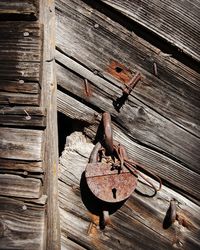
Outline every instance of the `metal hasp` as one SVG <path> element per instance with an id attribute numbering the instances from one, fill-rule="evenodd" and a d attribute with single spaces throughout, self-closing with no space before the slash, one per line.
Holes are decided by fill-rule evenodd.
<path id="1" fill-rule="evenodd" d="M 137 183 L 137 175 L 133 174 L 128 168 L 122 166 L 121 161 L 116 151 L 118 147 L 119 143 L 113 140 L 113 136 L 111 122 L 111 118 L 109 113 L 105 112 L 102 117 L 103 121 L 104 130 L 104 134 L 105 152 L 101 145 L 101 143 L 97 143 L 93 150 L 91 154 L 90 159 L 85 171 L 85 174 L 88 186 L 94 195 L 101 200 L 107 202 L 113 203 L 123 201 L 129 197 L 136 187 Z M 97 162 L 98 156 L 100 151 L 104 153 L 104 162 Z M 106 156 L 105 153 L 109 153 L 110 156 Z"/>

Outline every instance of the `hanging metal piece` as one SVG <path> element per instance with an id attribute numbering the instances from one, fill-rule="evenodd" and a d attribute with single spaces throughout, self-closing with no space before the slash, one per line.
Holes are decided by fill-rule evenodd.
<path id="1" fill-rule="evenodd" d="M 160 178 L 155 175 L 151 173 L 150 174 L 156 178 L 160 184 L 158 190 L 137 168 L 138 166 L 142 169 L 149 173 L 146 168 L 140 164 L 128 158 L 127 153 L 125 147 L 118 142 L 113 140 L 113 136 L 111 122 L 111 118 L 109 113 L 105 112 L 102 117 L 103 118 L 104 134 L 104 141 L 97 143 L 93 149 L 89 158 L 89 162 L 86 167 L 85 174 L 87 184 L 92 193 L 100 200 L 107 203 L 116 203 L 124 201 L 130 196 L 137 186 L 138 176 L 140 176 L 154 189 L 155 193 L 160 190 L 162 184 Z M 102 208 L 102 222 L 105 226 L 109 220 L 109 211 Z M 101 146 L 105 144 L 105 148 Z"/>
<path id="2" fill-rule="evenodd" d="M 113 135 L 111 123 L 111 118 L 110 113 L 106 112 L 104 112 L 102 116 L 103 124 L 104 128 L 105 140 L 106 151 L 107 149 L 108 153 L 112 154 L 113 152 Z"/>

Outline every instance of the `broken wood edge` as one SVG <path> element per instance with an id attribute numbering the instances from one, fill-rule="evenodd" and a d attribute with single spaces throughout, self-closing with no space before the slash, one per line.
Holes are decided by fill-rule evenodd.
<path id="1" fill-rule="evenodd" d="M 46 107 L 47 111 L 47 121 L 46 119 L 47 126 L 45 130 L 44 149 L 44 168 L 46 173 L 44 181 L 44 193 L 47 194 L 47 207 L 46 214 L 47 212 L 46 223 L 45 227 L 46 235 L 44 245 L 44 249 L 53 250 L 60 249 L 60 223 L 58 203 L 58 147 L 57 124 L 57 86 L 55 74 L 55 62 L 54 58 L 55 50 L 55 5 L 54 0 L 50 1 L 40 1 L 40 21 L 43 26 L 43 51 L 42 58 L 41 79 L 42 81 L 41 104 L 42 107 Z"/>

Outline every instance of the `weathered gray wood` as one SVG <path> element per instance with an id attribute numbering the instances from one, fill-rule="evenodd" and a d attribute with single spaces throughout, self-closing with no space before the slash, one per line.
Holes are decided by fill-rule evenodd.
<path id="1" fill-rule="evenodd" d="M 143 80 L 136 85 L 132 95 L 151 107 L 156 111 L 199 137 L 200 133 L 199 126 L 200 122 L 199 117 L 200 101 L 199 97 L 200 85 L 200 75 L 194 71 L 172 58 L 168 57 L 156 48 L 151 45 L 115 22 L 106 19 L 106 16 L 97 11 L 93 10 L 80 1 L 65 1 L 59 0 L 57 3 L 57 46 L 63 53 L 79 62 L 87 68 L 121 87 L 124 87 L 123 82 L 130 78 L 130 72 L 141 71 Z M 120 77 L 124 76 L 124 70 L 120 73 L 108 73 L 113 60 L 129 69 L 129 76 L 125 71 L 125 79 Z M 156 62 L 158 70 L 158 77 L 153 76 L 153 63 Z M 118 89 L 118 95 L 111 98 L 115 99 L 123 93 Z M 64 63 L 67 68 L 72 66 Z M 77 73 L 85 77 L 82 72 Z M 97 24 L 97 29 L 93 26 Z"/>
<path id="2" fill-rule="evenodd" d="M 144 80 L 135 87 L 133 92 L 133 96 L 139 99 L 144 103 L 152 108 L 173 122 L 199 137 L 200 137 L 200 120 L 198 114 L 200 111 L 200 104 L 195 96 L 195 95 L 200 92 L 196 90 L 196 94 L 189 94 L 190 91 L 193 92 L 189 87 L 187 95 L 188 96 L 182 95 L 183 89 L 177 91 L 176 86 L 168 87 L 166 89 L 166 86 L 160 82 L 155 85 L 153 81 L 149 82 L 145 82 Z M 71 59 L 59 52 L 57 52 L 57 60 L 62 64 L 57 66 L 58 84 L 69 91 L 90 102 L 95 91 L 93 91 L 93 85 L 96 85 L 99 91 L 99 86 L 105 86 L 109 86 L 109 83 L 94 74 Z M 90 80 L 90 97 L 87 96 L 85 92 L 85 87 L 84 78 Z M 111 97 L 112 101 L 116 101 L 117 97 L 121 97 L 121 90 L 116 88 L 117 93 L 111 93 Z M 66 75 L 70 80 L 66 82 Z M 63 67 L 67 67 L 71 70 L 69 71 Z M 80 75 L 82 77 L 78 77 L 76 74 Z M 121 85 L 115 84 L 119 87 Z M 112 87 L 108 88 L 111 89 Z"/>
<path id="3" fill-rule="evenodd" d="M 3 80 L 22 80 L 26 81 L 27 80 L 31 81 L 35 81 L 39 82 L 39 75 L 40 67 L 40 63 L 36 62 L 26 62 L 20 61 L 16 62 L 12 61 L 6 62 L 6 61 L 0 63 L 0 75 L 1 83 L 3 83 Z"/>
<path id="4" fill-rule="evenodd" d="M 41 105 L 47 109 L 47 126 L 45 132 L 45 139 L 44 143 L 45 147 L 44 158 L 44 164 L 46 172 L 45 177 L 45 188 L 44 192 L 48 195 L 46 214 L 47 212 L 46 225 L 46 249 L 53 250 L 60 250 L 60 222 L 58 206 L 58 146 L 57 123 L 57 106 L 56 97 L 57 85 L 55 71 L 55 8 L 54 1 L 41 1 L 41 21 L 44 26 L 43 55 L 42 82 Z"/>
<path id="5" fill-rule="evenodd" d="M 39 0 L 30 0 L 32 1 L 24 0 L 11 0 L 13 1 L 5 0 L 1 0 L 0 3 L 0 19 L 4 17 L 4 15 L 7 19 L 14 17 L 12 18 L 16 17 L 19 21 L 19 19 L 23 20 L 25 19 L 30 20 L 34 20 L 38 18 L 39 10 Z"/>
<path id="6" fill-rule="evenodd" d="M 40 37 L 41 35 L 40 22 L 18 22 L 15 21 L 11 22 L 0 22 L 0 34 L 1 32 L 0 41 L 0 61 L 23 61 L 36 62 L 40 62 L 41 58 L 41 46 L 42 42 Z"/>
<path id="7" fill-rule="evenodd" d="M 45 127 L 46 125 L 46 112 L 44 108 L 36 107 L 15 107 L 11 108 L 7 107 L 0 107 L 0 125 L 8 126 L 9 125 L 20 127 L 22 126 L 23 127 L 27 126 L 32 127 Z"/>
<path id="8" fill-rule="evenodd" d="M 67 249 L 67 243 L 71 249 L 69 240 L 74 241 L 85 249 L 147 249 L 172 249 L 180 246 L 184 249 L 199 249 L 198 233 L 200 228 L 200 223 L 199 216 L 200 208 L 179 194 L 164 186 L 160 192 L 153 198 L 148 198 L 134 192 L 125 204 L 115 213 L 111 215 L 111 223 L 102 232 L 99 228 L 99 217 L 88 210 L 84 205 L 81 198 L 90 194 L 84 193 L 84 189 L 80 190 L 81 177 L 87 163 L 93 145 L 83 136 L 81 132 L 75 132 L 68 137 L 66 143 L 65 148 L 60 159 L 60 167 L 61 173 L 59 179 L 59 196 L 61 216 L 61 223 L 62 237 Z M 177 201 L 177 213 L 179 216 L 173 225 L 167 229 L 163 229 L 163 223 L 170 201 L 174 197 Z M 181 224 L 180 217 L 183 216 L 187 222 L 184 226 Z M 138 188 L 143 187 L 139 181 Z"/>
<path id="9" fill-rule="evenodd" d="M 69 91 L 85 99 L 97 109 L 108 111 L 113 114 L 114 118 L 118 124 L 121 124 L 128 135 L 137 140 L 157 150 L 158 149 L 171 157 L 176 159 L 188 165 L 188 167 L 198 172 L 199 160 L 198 150 L 200 143 L 200 139 L 178 126 L 173 122 L 156 112 L 148 106 L 134 97 L 130 96 L 128 101 L 124 105 L 120 113 L 119 113 L 113 109 L 113 100 L 120 96 L 120 89 L 97 76 L 93 77 L 93 73 L 81 66 L 71 60 L 70 67 L 74 64 L 78 68 L 72 67 L 78 72 L 91 81 L 90 85 L 91 87 L 92 97 L 86 98 L 84 92 L 84 80 L 76 76 L 72 77 L 68 70 L 58 70 L 58 79 L 58 83 Z M 65 56 L 58 55 L 58 59 L 64 64 L 68 61 Z M 184 144 L 186 140 L 188 144 Z"/>
<path id="10" fill-rule="evenodd" d="M 130 136 L 126 136 L 126 131 L 124 131 L 118 126 L 113 121 L 114 138 L 125 146 L 130 158 L 134 159 L 144 165 L 148 167 L 149 170 L 155 173 L 168 183 L 184 193 L 198 200 L 200 199 L 200 192 L 199 188 L 200 178 L 199 174 L 195 173 L 179 163 L 160 153 L 147 147 L 141 145 L 132 140 L 131 140 Z M 67 116 L 78 121 L 85 121 L 85 124 L 89 125 L 83 130 L 90 138 L 94 139 L 101 119 L 101 115 L 96 112 L 92 109 L 81 103 L 75 99 L 65 94 L 58 90 L 58 110 Z"/>
<path id="11" fill-rule="evenodd" d="M 173 45 L 177 46 L 180 50 L 196 59 L 196 60 L 200 61 L 200 54 L 199 43 L 200 35 L 199 31 L 200 23 L 200 18 L 199 14 L 200 10 L 200 4 L 199 0 L 190 1 L 186 0 L 180 1 L 173 0 L 161 1 L 148 1 L 144 0 L 140 1 L 133 1 L 129 0 L 125 1 L 113 0 L 99 0 L 105 3 L 109 6 L 111 6 L 115 9 L 157 35 Z"/>
<path id="12" fill-rule="evenodd" d="M 38 94 L 40 91 L 40 87 L 39 83 L 35 82 L 30 82 L 32 83 L 26 82 L 22 81 L 24 80 L 13 81 L 3 80 L 0 84 L 0 91 L 10 92 L 19 93 L 27 93 Z"/>
<path id="13" fill-rule="evenodd" d="M 0 104 L 3 105 L 26 105 L 39 106 L 40 100 L 40 95 L 38 94 L 26 94 L 16 93 L 4 92 L 0 92 Z"/>
<path id="14" fill-rule="evenodd" d="M 18 170 L 22 170 L 26 172 L 32 172 L 39 173 L 43 173 L 44 171 L 42 164 L 42 162 L 26 161 L 17 160 L 3 159 L 0 158 L 0 170 L 13 170 L 17 171 Z"/>
<path id="15" fill-rule="evenodd" d="M 43 159 L 43 131 L 35 130 L 29 130 L 13 128 L 8 128 L 2 127 L 0 130 L 0 158 L 17 160 L 42 161 Z"/>
<path id="16" fill-rule="evenodd" d="M 0 174 L 0 195 L 7 196 L 15 197 L 30 198 L 39 198 L 41 195 L 42 189 L 42 185 L 41 180 L 39 180 L 35 178 L 28 178 L 30 177 L 25 178 L 20 176 L 9 174 Z"/>
<path id="17" fill-rule="evenodd" d="M 45 224 L 45 211 L 43 206 L 38 205 L 34 205 L 27 202 L 27 203 L 13 199 L 0 197 L 0 249 L 4 250 L 9 249 L 38 249 L 42 250 L 45 246 L 43 240 L 45 236 L 45 232 L 44 228 Z"/>

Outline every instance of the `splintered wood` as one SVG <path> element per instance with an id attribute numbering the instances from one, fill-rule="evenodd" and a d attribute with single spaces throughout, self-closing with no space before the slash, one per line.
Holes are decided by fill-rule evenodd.
<path id="1" fill-rule="evenodd" d="M 130 197 L 116 212 L 111 215 L 111 222 L 102 232 L 99 227 L 98 207 L 95 211 L 95 202 L 93 203 L 85 185 L 84 177 L 84 173 L 91 151 L 94 146 L 81 132 L 75 132 L 66 138 L 66 142 L 65 147 L 60 158 L 59 193 L 61 228 L 61 239 L 63 249 L 79 249 L 76 244 L 80 245 L 83 249 L 100 249 L 104 250 L 109 249 L 132 249 L 133 244 L 135 249 L 146 249 L 151 244 L 155 245 L 155 248 L 162 249 L 170 249 L 179 245 L 179 241 L 187 249 L 196 245 L 195 241 L 197 236 L 197 232 L 200 228 L 200 221 L 197 219 L 200 212 L 200 208 L 186 198 L 164 186 L 162 190 L 153 198 L 147 198 L 135 192 Z M 163 222 L 172 197 L 176 197 L 178 206 L 177 210 L 177 214 L 184 214 L 193 226 L 188 229 L 176 219 L 175 224 L 166 231 L 163 227 Z M 146 188 L 144 184 L 139 181 L 137 189 L 144 193 Z"/>

